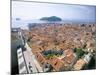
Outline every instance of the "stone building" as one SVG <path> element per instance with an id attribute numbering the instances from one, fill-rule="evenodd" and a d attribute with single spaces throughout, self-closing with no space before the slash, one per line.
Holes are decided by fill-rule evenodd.
<path id="1" fill-rule="evenodd" d="M 80 70 L 84 68 L 86 64 L 86 63 L 83 59 L 79 59 L 73 67 L 74 70 Z"/>
<path id="2" fill-rule="evenodd" d="M 64 66 L 64 61 L 62 61 L 62 60 L 55 57 L 56 58 L 53 58 L 49 60 L 48 59 L 48 63 L 50 63 L 53 67 L 55 71 L 61 71 L 61 70 Z"/>
<path id="3" fill-rule="evenodd" d="M 37 52 L 36 55 L 36 57 L 39 62 L 41 66 L 42 68 L 43 66 L 46 62 L 46 60 L 41 53 Z"/>

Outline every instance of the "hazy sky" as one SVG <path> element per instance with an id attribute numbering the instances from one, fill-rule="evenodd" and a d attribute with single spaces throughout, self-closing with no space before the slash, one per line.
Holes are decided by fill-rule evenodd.
<path id="1" fill-rule="evenodd" d="M 78 19 L 85 20 L 83 19 L 89 20 L 87 19 L 95 20 L 96 14 L 96 7 L 94 6 L 89 6 L 75 5 L 71 5 L 65 4 L 67 5 L 63 4 L 53 4 L 43 3 L 27 2 L 21 2 L 13 1 L 12 4 L 12 18 L 19 18 L 27 20 L 38 19 L 42 17 L 53 16 L 57 16 L 62 18 L 63 19 L 70 19 L 68 20 L 73 19 Z"/>

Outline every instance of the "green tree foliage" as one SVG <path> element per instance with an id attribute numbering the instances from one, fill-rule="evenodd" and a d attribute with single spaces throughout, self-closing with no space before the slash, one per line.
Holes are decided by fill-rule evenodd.
<path id="1" fill-rule="evenodd" d="M 81 58 L 84 54 L 85 53 L 82 48 L 75 48 L 76 56 L 77 54 L 78 58 Z"/>
<path id="2" fill-rule="evenodd" d="M 54 53 L 46 55 L 47 58 L 52 58 L 57 56 L 58 57 L 62 55 L 58 54 L 55 54 Z"/>

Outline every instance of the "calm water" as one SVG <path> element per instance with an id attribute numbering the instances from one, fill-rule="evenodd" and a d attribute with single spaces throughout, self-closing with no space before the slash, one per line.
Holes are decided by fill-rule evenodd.
<path id="1" fill-rule="evenodd" d="M 12 20 L 12 27 L 20 27 L 24 29 L 27 29 L 28 28 L 28 24 L 31 23 L 71 23 L 75 24 L 73 23 L 78 24 L 84 24 L 82 23 L 86 24 L 91 23 L 96 23 L 93 21 L 84 20 L 86 21 L 77 20 L 75 21 L 76 20 L 72 21 L 74 20 L 66 20 L 54 22 L 54 21 L 51 22 L 47 21 L 35 20 Z"/>

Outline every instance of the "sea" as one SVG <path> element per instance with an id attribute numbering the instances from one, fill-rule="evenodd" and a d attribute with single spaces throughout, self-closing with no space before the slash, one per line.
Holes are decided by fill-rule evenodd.
<path id="1" fill-rule="evenodd" d="M 28 25 L 31 23 L 60 23 L 61 24 L 70 23 L 74 25 L 75 24 L 95 24 L 96 23 L 95 20 L 69 20 L 55 21 L 49 21 L 35 20 L 20 20 L 12 19 L 11 28 L 16 28 L 20 27 L 22 29 L 28 29 Z"/>

